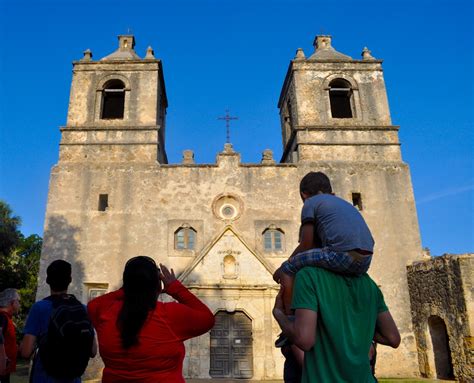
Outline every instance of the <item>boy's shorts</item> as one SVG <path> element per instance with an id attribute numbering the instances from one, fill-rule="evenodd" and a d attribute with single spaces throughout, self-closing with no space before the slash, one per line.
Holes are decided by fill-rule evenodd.
<path id="1" fill-rule="evenodd" d="M 362 255 L 352 251 L 348 252 L 338 252 L 330 250 L 326 248 L 314 248 L 294 255 L 291 260 L 286 261 L 281 265 L 281 269 L 285 274 L 294 275 L 302 268 L 307 266 L 324 268 L 331 271 L 345 275 L 361 275 L 367 272 L 371 262 L 372 255 Z"/>

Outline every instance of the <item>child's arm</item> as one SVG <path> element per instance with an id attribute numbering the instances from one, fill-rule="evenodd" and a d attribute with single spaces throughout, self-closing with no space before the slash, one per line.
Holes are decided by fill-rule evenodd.
<path id="1" fill-rule="evenodd" d="M 310 222 L 303 224 L 301 230 L 301 237 L 299 245 L 297 246 L 289 258 L 290 259 L 295 255 L 299 253 L 313 248 L 314 246 L 314 224 L 313 222 Z"/>

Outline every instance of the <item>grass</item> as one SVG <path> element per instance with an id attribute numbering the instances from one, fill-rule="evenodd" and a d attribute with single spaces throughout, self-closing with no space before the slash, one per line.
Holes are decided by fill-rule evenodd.
<path id="1" fill-rule="evenodd" d="M 18 360 L 17 369 L 16 373 L 11 375 L 11 383 L 28 383 L 29 381 L 28 377 L 29 367 L 29 363 L 23 360 Z M 426 379 L 394 379 L 388 378 L 386 379 L 379 379 L 379 383 L 432 383 L 449 382 L 447 381 Z M 201 382 L 205 382 L 203 379 Z M 213 382 L 210 379 L 209 382 Z"/>

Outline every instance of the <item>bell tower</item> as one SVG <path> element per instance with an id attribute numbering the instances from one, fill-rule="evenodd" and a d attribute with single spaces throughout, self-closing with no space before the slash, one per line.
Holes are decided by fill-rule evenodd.
<path id="1" fill-rule="evenodd" d="M 285 163 L 323 161 L 401 161 L 398 137 L 398 127 L 392 126 L 382 69 L 382 61 L 375 59 L 367 48 L 362 51 L 362 60 L 355 60 L 348 56 L 337 51 L 332 47 L 331 36 L 316 36 L 314 43 L 315 51 L 310 57 L 306 58 L 302 49 L 298 49 L 295 57 L 290 64 L 281 93 L 278 105 L 280 112 L 284 152 L 281 161 Z"/>
<path id="2" fill-rule="evenodd" d="M 149 47 L 144 58 L 140 58 L 134 50 L 135 40 L 133 35 L 120 35 L 118 49 L 111 54 L 97 61 L 92 60 L 92 51 L 86 50 L 82 59 L 73 63 L 73 75 L 66 127 L 61 127 L 60 162 L 93 162 L 108 163 L 127 162 L 150 163 L 168 163 L 165 148 L 165 123 L 167 100 L 161 61 L 154 57 L 153 49 Z"/>
<path id="3" fill-rule="evenodd" d="M 331 180 L 335 194 L 353 204 L 365 218 L 375 240 L 374 254 L 369 273 L 380 286 L 402 336 L 402 344 L 396 351 L 379 348 L 380 362 L 377 367 L 380 374 L 391 375 L 416 374 L 418 368 L 415 355 L 416 349 L 413 333 L 407 283 L 406 265 L 423 258 L 416 210 L 409 168 L 402 160 L 397 126 L 392 125 L 382 68 L 382 61 L 375 59 L 367 48 L 363 48 L 361 60 L 356 60 L 335 50 L 330 36 L 316 36 L 314 43 L 315 52 L 307 58 L 300 48 L 290 64 L 283 86 L 278 105 L 280 112 L 284 153 L 281 159 L 281 163 L 292 163 L 300 172 L 300 179 L 309 171 L 321 171 L 327 174 Z"/>

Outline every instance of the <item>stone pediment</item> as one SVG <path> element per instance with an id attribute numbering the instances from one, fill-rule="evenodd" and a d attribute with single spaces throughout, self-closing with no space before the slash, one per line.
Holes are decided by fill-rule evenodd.
<path id="1" fill-rule="evenodd" d="M 178 279 L 188 286 L 231 287 L 239 287 L 264 286 L 275 285 L 272 276 L 274 269 L 272 265 L 246 243 L 242 236 L 235 231 L 231 226 L 227 226 L 218 236 L 213 239 L 183 272 Z"/>

